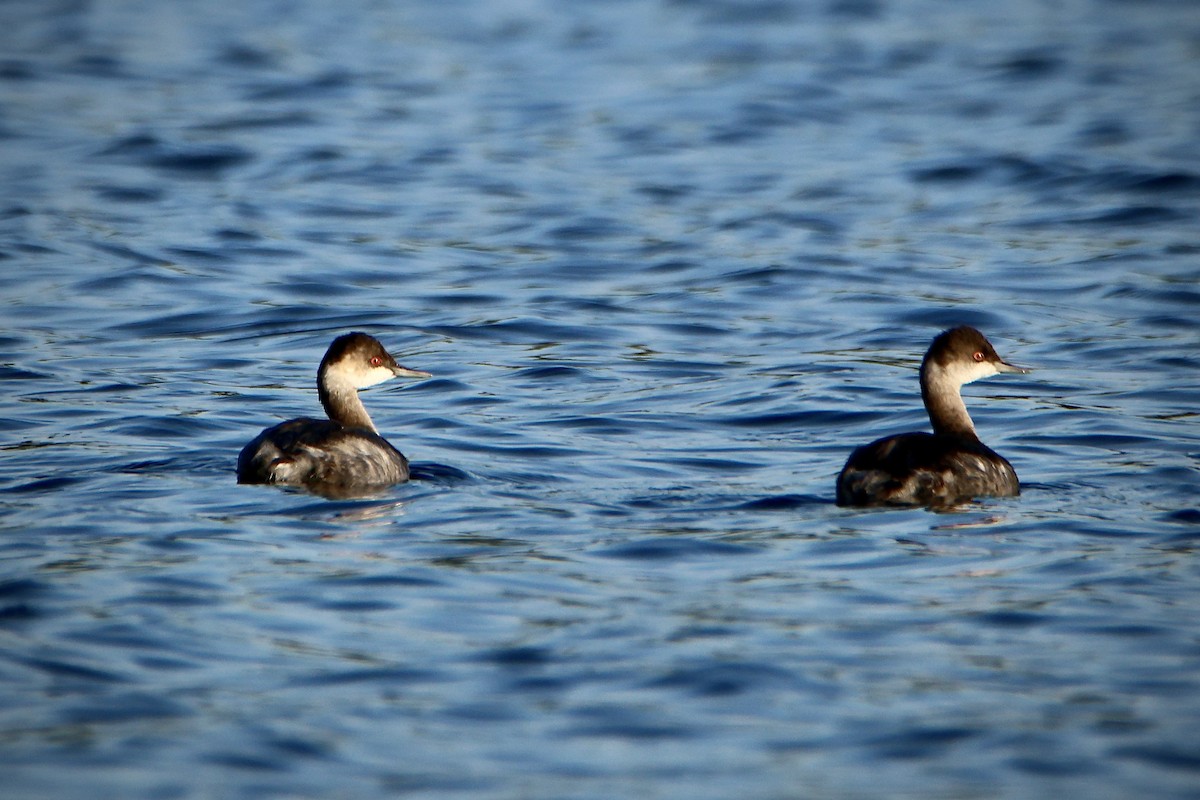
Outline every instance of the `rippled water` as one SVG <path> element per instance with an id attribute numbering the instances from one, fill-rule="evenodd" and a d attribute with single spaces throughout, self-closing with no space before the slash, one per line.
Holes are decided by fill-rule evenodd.
<path id="1" fill-rule="evenodd" d="M 0 416 L 0 755 L 7 795 L 26 798 L 327 797 L 1195 797 L 1200 789 L 1199 505 L 1200 9 L 1192 2 L 750 2 L 246 2 L 239 5 L 21 0 L 0 5 L 0 265 L 4 276 Z M 982 327 L 1003 356 L 1037 371 L 974 384 L 967 397 L 984 439 L 1015 463 L 1025 492 L 947 513 L 845 510 L 833 506 L 833 480 L 852 445 L 923 424 L 914 368 L 933 333 L 956 322 Z M 381 429 L 413 459 L 420 479 L 370 499 L 336 501 L 233 482 L 236 451 L 268 423 L 316 411 L 315 364 L 335 333 L 366 329 L 433 380 L 371 389 L 364 397 Z"/>

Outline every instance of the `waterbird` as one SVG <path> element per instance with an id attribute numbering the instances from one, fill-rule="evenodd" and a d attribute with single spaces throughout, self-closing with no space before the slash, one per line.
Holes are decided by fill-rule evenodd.
<path id="1" fill-rule="evenodd" d="M 961 385 L 1000 373 L 1026 373 L 1030 370 L 1010 364 L 999 357 L 988 339 L 974 327 L 960 326 L 944 331 L 935 337 L 925 355 L 920 370 L 921 395 L 934 432 L 911 432 L 882 438 L 853 450 L 837 479 L 836 504 L 843 506 L 950 506 L 983 496 L 1017 496 L 1020 491 L 1019 480 L 1011 463 L 981 442 L 961 395 Z"/>
<path id="2" fill-rule="evenodd" d="M 362 332 L 352 332 L 335 338 L 324 355 L 317 373 L 318 397 L 329 419 L 296 418 L 265 429 L 240 451 L 237 466 L 237 481 L 243 484 L 283 484 L 303 487 L 318 493 L 341 496 L 374 490 L 409 480 L 409 463 L 403 454 L 379 434 L 357 391 L 397 377 L 428 378 L 430 373 L 401 366 L 376 338 Z"/>

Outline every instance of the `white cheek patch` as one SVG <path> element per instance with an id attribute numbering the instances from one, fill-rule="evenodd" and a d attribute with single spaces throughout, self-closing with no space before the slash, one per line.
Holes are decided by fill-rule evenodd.
<path id="1" fill-rule="evenodd" d="M 976 364 L 976 366 L 978 373 L 973 380 L 993 376 L 999 374 L 999 371 L 993 363 L 989 361 L 985 361 Z"/>
<path id="2" fill-rule="evenodd" d="M 985 361 L 981 362 L 969 361 L 945 366 L 941 370 L 943 376 L 955 384 L 961 385 L 969 383 L 998 374 L 998 370 L 991 362 Z"/>
<path id="3" fill-rule="evenodd" d="M 375 367 L 364 371 L 359 375 L 357 383 L 360 388 L 370 387 L 381 383 L 395 377 L 391 369 L 384 367 Z"/>

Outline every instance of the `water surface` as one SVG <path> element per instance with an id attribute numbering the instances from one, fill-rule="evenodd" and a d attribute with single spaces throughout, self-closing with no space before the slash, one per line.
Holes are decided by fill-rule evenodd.
<path id="1" fill-rule="evenodd" d="M 660 2 L 246 3 L 216 12 L 200 4 L 28 2 L 0 9 L 0 266 L 4 271 L 0 417 L 0 757 L 9 793 L 26 798 L 165 797 L 1194 797 L 1200 781 L 1200 571 L 1197 567 L 1200 142 L 1200 12 L 1189 2 Z M 936 331 L 962 322 L 983 328 L 1003 356 L 1036 371 L 977 383 L 965 391 L 981 436 L 1016 465 L 1024 494 L 947 512 L 845 510 L 832 505 L 833 479 L 853 445 L 924 425 L 914 369 Z M 364 329 L 434 379 L 369 389 L 364 398 L 381 429 L 413 460 L 419 479 L 371 498 L 336 501 L 232 481 L 237 450 L 268 423 L 316 412 L 314 368 L 330 339 Z"/>

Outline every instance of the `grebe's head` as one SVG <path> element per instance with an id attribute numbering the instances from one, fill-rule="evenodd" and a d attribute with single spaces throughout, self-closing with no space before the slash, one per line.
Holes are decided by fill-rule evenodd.
<path id="1" fill-rule="evenodd" d="M 959 326 L 943 332 L 933 340 L 922 364 L 922 374 L 929 379 L 935 376 L 958 385 L 965 384 L 1000 373 L 1029 373 L 1028 369 L 1016 366 L 1000 358 L 991 344 L 981 332 L 970 326 Z"/>
<path id="2" fill-rule="evenodd" d="M 320 365 L 319 374 L 322 378 L 332 375 L 358 389 L 369 387 L 397 377 L 428 378 L 430 373 L 401 366 L 376 338 L 361 332 L 352 332 L 339 337 L 332 342 Z"/>

